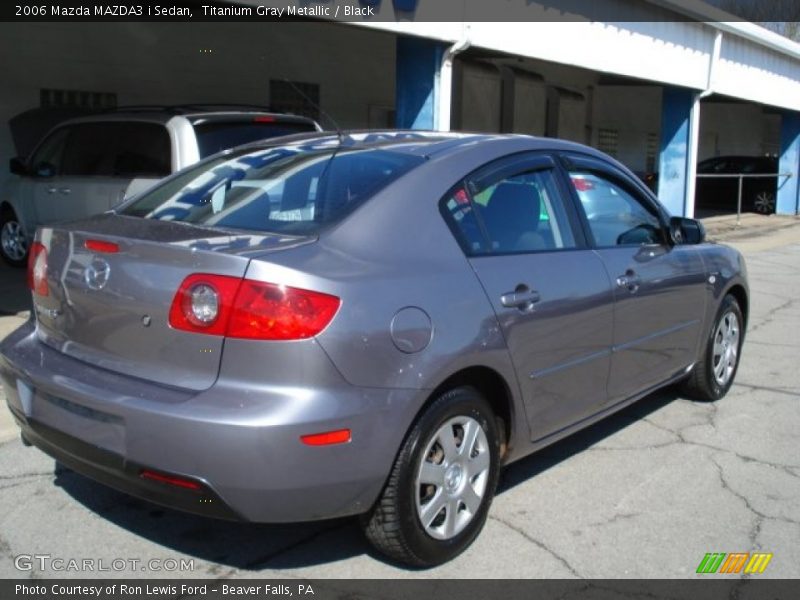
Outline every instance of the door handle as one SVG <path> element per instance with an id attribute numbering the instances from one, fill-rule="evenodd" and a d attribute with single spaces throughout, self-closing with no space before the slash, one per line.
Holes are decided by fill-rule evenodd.
<path id="1" fill-rule="evenodd" d="M 516 288 L 514 292 L 508 292 L 502 295 L 500 299 L 502 306 L 509 308 L 517 308 L 524 312 L 532 310 L 536 302 L 539 302 L 540 296 L 538 292 L 521 283 Z"/>
<path id="2" fill-rule="evenodd" d="M 632 269 L 628 269 L 624 274 L 617 277 L 616 282 L 617 286 L 621 288 L 626 288 L 631 293 L 635 293 L 639 288 L 641 284 L 641 278 Z"/>
<path id="3" fill-rule="evenodd" d="M 61 194 L 67 195 L 71 193 L 71 189 L 69 188 L 64 187 L 59 190 Z"/>

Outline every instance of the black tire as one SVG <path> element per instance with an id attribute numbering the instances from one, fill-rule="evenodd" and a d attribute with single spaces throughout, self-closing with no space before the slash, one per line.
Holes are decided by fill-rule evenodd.
<path id="1" fill-rule="evenodd" d="M 0 255 L 4 261 L 11 266 L 19 268 L 27 267 L 28 247 L 27 242 L 24 243 L 23 252 L 21 255 L 11 255 L 12 249 L 7 245 L 9 241 L 7 237 L 7 227 L 15 227 L 21 229 L 21 225 L 13 210 L 9 208 L 4 208 L 0 214 Z"/>
<path id="2" fill-rule="evenodd" d="M 499 469 L 500 439 L 496 420 L 488 403 L 473 387 L 459 387 L 442 394 L 420 415 L 404 441 L 382 494 L 370 513 L 363 520 L 365 535 L 375 548 L 396 561 L 415 567 L 430 567 L 446 562 L 464 551 L 475 539 L 483 527 L 496 489 Z M 461 453 L 467 428 L 477 433 L 469 457 L 461 454 L 457 460 L 446 461 L 446 453 L 439 441 L 443 431 L 452 432 L 456 445 L 460 426 L 463 441 L 451 449 Z M 443 486 L 421 483 L 423 461 L 444 473 Z M 442 540 L 434 538 L 437 528 L 446 532 L 449 523 L 463 528 Z M 473 502 L 480 496 L 478 507 L 472 512 L 460 498 L 458 489 Z M 434 517 L 426 529 L 419 516 L 427 506 Z M 438 510 L 432 508 L 440 497 L 449 498 L 449 503 Z M 481 469 L 481 474 L 472 476 L 473 469 Z M 476 430 L 473 423 L 477 423 L 485 438 Z M 483 489 L 483 493 L 472 495 L 476 489 Z M 450 513 L 453 503 L 458 508 Z M 449 515 L 453 515 L 453 521 L 448 521 Z M 452 483 L 452 493 L 447 490 Z"/>
<path id="3" fill-rule="evenodd" d="M 707 338 L 702 356 L 696 364 L 689 376 L 681 385 L 681 390 L 691 398 L 702 401 L 715 401 L 721 399 L 729 390 L 735 378 L 741 358 L 741 351 L 744 338 L 744 319 L 738 303 L 734 296 L 728 294 L 723 298 Z M 738 329 L 735 345 L 735 358 L 732 367 L 721 368 L 726 373 L 723 381 L 717 376 L 722 360 L 717 360 L 715 353 L 715 346 L 721 342 L 720 338 L 721 326 L 725 328 L 726 318 L 730 324 L 731 315 L 735 319 Z"/>

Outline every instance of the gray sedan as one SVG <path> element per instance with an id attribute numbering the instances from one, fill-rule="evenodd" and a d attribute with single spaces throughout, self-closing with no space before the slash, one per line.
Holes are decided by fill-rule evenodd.
<path id="1" fill-rule="evenodd" d="M 395 560 L 418 566 L 436 565 L 462 552 L 482 529 L 496 488 L 499 469 L 622 408 L 662 386 L 679 383 L 690 396 L 711 402 L 725 396 L 736 374 L 749 308 L 744 259 L 732 248 L 708 243 L 699 222 L 669 215 L 631 172 L 602 153 L 574 143 L 520 136 L 389 132 L 302 135 L 224 152 L 176 174 L 108 214 L 39 230 L 31 249 L 29 276 L 35 315 L 0 345 L 0 378 L 23 437 L 73 470 L 144 499 L 213 517 L 263 522 L 291 522 L 361 514 L 367 539 Z"/>

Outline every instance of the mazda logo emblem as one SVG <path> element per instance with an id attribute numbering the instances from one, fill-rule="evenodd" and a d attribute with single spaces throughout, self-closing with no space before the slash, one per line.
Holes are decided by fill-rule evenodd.
<path id="1" fill-rule="evenodd" d="M 84 279 L 87 286 L 93 290 L 100 290 L 104 288 L 108 280 L 110 273 L 110 266 L 103 258 L 95 257 L 86 269 L 84 273 Z"/>

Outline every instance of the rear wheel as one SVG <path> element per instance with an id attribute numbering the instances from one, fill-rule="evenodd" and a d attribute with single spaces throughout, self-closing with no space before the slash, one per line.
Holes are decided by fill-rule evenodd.
<path id="1" fill-rule="evenodd" d="M 708 338 L 702 358 L 694 367 L 693 371 L 683 384 L 683 391 L 691 397 L 699 400 L 714 401 L 723 397 L 729 390 L 734 380 L 738 367 L 744 335 L 744 319 L 738 303 L 730 293 L 723 299 Z"/>
<path id="2" fill-rule="evenodd" d="M 497 485 L 500 444 L 496 421 L 489 405 L 477 391 L 469 387 L 460 387 L 445 393 L 435 400 L 415 423 L 401 449 L 382 495 L 365 521 L 365 535 L 376 548 L 393 559 L 409 565 L 429 567 L 448 561 L 466 549 L 482 529 Z"/>
<path id="3" fill-rule="evenodd" d="M 28 243 L 22 227 L 13 210 L 9 209 L 4 209 L 0 215 L 0 254 L 5 262 L 15 267 L 25 267 L 28 254 Z"/>

